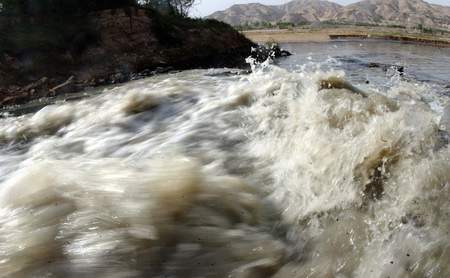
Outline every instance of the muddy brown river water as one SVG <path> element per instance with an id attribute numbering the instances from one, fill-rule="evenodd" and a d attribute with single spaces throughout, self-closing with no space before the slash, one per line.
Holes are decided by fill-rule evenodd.
<path id="1" fill-rule="evenodd" d="M 365 277 L 450 277 L 450 152 L 445 108 L 449 102 L 450 50 L 431 47 L 387 42 L 343 41 L 344 42 L 291 44 L 283 47 L 297 54 L 266 67 L 259 66 L 249 75 L 230 74 L 228 69 L 196 70 L 161 75 L 124 84 L 76 101 L 58 101 L 35 112 L 16 116 L 6 114 L 0 120 L 0 277 Z M 368 96 L 357 94 L 347 89 L 321 88 L 321 79 L 346 79 Z M 404 66 L 404 71 L 401 75 L 395 66 Z"/>

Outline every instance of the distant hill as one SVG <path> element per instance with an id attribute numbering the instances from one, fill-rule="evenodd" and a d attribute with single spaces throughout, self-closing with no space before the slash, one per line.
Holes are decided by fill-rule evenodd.
<path id="1" fill-rule="evenodd" d="M 227 23 L 233 25 L 238 25 L 246 23 L 265 22 L 276 22 L 280 21 L 285 14 L 280 8 L 280 6 L 269 6 L 256 3 L 250 4 L 242 4 L 234 5 L 228 9 L 224 11 L 216 12 L 207 17 L 209 18 L 216 19 Z"/>
<path id="2" fill-rule="evenodd" d="M 335 16 L 341 10 L 342 6 L 338 4 L 332 2 L 319 0 L 295 0 L 283 5 L 278 6 L 278 9 L 282 11 L 283 15 L 280 19 L 281 21 L 292 22 L 296 22 L 296 19 L 300 19 L 300 21 L 306 21 L 310 22 L 326 20 Z"/>
<path id="3" fill-rule="evenodd" d="M 439 26 L 448 27 L 450 24 L 450 7 L 431 4 L 421 0 L 365 0 L 354 4 L 343 7 L 333 19 L 338 20 L 344 19 L 350 21 L 374 23 L 395 23 L 405 25 L 404 26 L 421 24 L 429 26 Z"/>
<path id="4" fill-rule="evenodd" d="M 226 10 L 213 13 L 208 17 L 226 22 L 233 25 L 241 25 L 246 23 L 267 22 L 275 23 L 280 22 L 289 22 L 293 23 L 308 22 L 332 21 L 386 24 L 395 24 L 407 26 L 417 26 L 419 23 L 425 26 L 450 28 L 450 7 L 432 4 L 426 2 L 421 0 L 366 0 L 345 6 L 322 0 L 294 0 L 286 4 L 275 6 L 271 6 L 254 3 L 250 4 L 235 5 Z"/>

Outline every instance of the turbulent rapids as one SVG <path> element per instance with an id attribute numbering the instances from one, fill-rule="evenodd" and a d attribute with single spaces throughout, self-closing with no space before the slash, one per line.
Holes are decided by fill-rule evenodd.
<path id="1" fill-rule="evenodd" d="M 345 72 L 330 70 L 287 70 L 270 65 L 249 75 L 231 75 L 222 70 L 196 70 L 164 75 L 129 83 L 79 101 L 55 103 L 35 113 L 18 116 L 7 115 L 0 120 L 0 277 L 277 277 L 450 277 L 450 151 L 447 132 L 450 113 L 445 113 L 446 98 L 428 92 L 427 86 L 399 79 L 387 89 L 368 87 L 361 89 L 344 81 Z"/>

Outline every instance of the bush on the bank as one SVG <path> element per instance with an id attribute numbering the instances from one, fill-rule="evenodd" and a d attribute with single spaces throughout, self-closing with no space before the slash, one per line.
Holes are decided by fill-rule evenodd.
<path id="1" fill-rule="evenodd" d="M 93 30 L 87 16 L 89 13 L 102 10 L 135 7 L 147 8 L 157 19 L 158 23 L 155 27 L 161 36 L 162 40 L 168 44 L 175 43 L 168 30 L 173 28 L 173 21 L 186 16 L 189 8 L 193 5 L 193 0 L 0 0 L 0 53 L 9 53 L 15 55 L 29 54 L 36 51 L 55 52 L 64 52 L 69 50 L 72 54 L 80 53 L 85 47 L 96 42 L 97 36 Z"/>
<path id="2" fill-rule="evenodd" d="M 183 16 L 187 16 L 189 11 L 195 0 L 0 0 L 0 14 L 18 16 L 55 16 L 78 15 L 94 11 L 134 6 L 138 6 L 150 8 L 158 10 L 167 14 L 171 14 Z"/>
<path id="3" fill-rule="evenodd" d="M 136 5 L 136 0 L 0 0 L 1 13 L 6 15 L 23 16 L 57 16 L 78 15 L 93 11 L 118 8 L 127 6 Z"/>

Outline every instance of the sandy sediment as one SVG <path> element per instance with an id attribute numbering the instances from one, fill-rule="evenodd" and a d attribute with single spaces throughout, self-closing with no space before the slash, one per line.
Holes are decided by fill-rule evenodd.
<path id="1" fill-rule="evenodd" d="M 399 28 L 371 27 L 348 27 L 344 28 L 322 28 L 318 29 L 308 28 L 290 29 L 252 30 L 242 32 L 246 37 L 255 42 L 260 43 L 274 42 L 283 43 L 314 42 L 324 42 L 336 39 L 380 39 L 429 44 L 441 46 L 450 46 L 450 37 L 409 32 Z"/>

